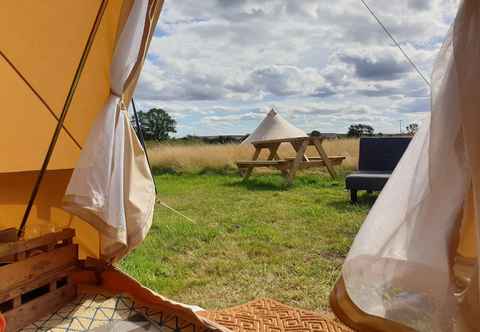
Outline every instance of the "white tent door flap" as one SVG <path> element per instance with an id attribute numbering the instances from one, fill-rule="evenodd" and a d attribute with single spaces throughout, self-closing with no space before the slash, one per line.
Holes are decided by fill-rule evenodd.
<path id="1" fill-rule="evenodd" d="M 155 200 L 155 189 L 145 154 L 128 119 L 127 111 L 122 98 L 124 87 L 139 56 L 148 6 L 148 1 L 135 1 L 115 51 L 111 69 L 111 95 L 102 112 L 98 116 L 83 148 L 80 157 L 65 194 L 64 207 L 67 211 L 79 216 L 100 231 L 100 256 L 106 260 L 117 260 L 143 241 L 151 225 Z"/>
<path id="2" fill-rule="evenodd" d="M 400 323 L 417 331 L 444 332 L 463 332 L 478 331 L 478 316 L 480 312 L 478 281 L 478 246 L 471 274 L 467 279 L 470 283 L 463 293 L 457 293 L 452 258 L 456 250 L 455 245 L 464 203 L 473 187 L 475 211 L 480 211 L 480 132 L 477 127 L 480 122 L 480 95 L 477 90 L 480 85 L 480 2 L 475 0 L 465 0 L 461 6 L 454 23 L 436 61 L 432 77 L 432 110 L 430 118 L 415 136 L 387 184 L 374 205 L 356 237 L 343 267 L 343 277 L 348 295 L 357 307 L 366 313 Z M 480 230 L 478 217 L 473 216 L 476 231 Z"/>

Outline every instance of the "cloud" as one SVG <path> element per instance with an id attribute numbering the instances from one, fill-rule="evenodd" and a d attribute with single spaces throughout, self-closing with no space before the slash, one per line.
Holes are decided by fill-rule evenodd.
<path id="1" fill-rule="evenodd" d="M 326 2 L 315 0 L 288 1 L 284 0 L 178 0 L 166 2 L 136 92 L 136 97 L 142 105 L 162 107 L 180 115 L 179 122 L 185 129 L 179 130 L 180 134 L 189 134 L 187 130 L 204 131 L 209 134 L 242 133 L 253 129 L 258 119 L 253 116 L 272 106 L 276 106 L 301 128 L 308 130 L 312 127 L 326 131 L 345 131 L 349 123 L 364 117 L 376 122 L 376 127 L 385 132 L 398 130 L 398 117 L 410 118 L 424 113 L 410 111 L 428 108 L 424 101 L 429 92 L 424 84 L 364 7 L 356 0 L 342 0 Z M 427 77 L 432 68 L 433 61 L 455 12 L 456 2 L 449 0 L 412 0 L 400 1 L 368 0 L 368 4 L 376 13 Z M 361 108 L 367 113 L 358 113 Z"/>
<path id="2" fill-rule="evenodd" d="M 162 65 L 157 65 L 149 61 L 145 65 L 139 85 L 137 89 L 139 97 L 143 99 L 158 100 L 166 101 L 173 100 L 195 101 L 202 100 L 218 100 L 225 97 L 227 92 L 225 85 L 224 77 L 203 71 L 196 68 L 188 68 L 180 69 L 172 67 L 162 68 Z"/>
<path id="3" fill-rule="evenodd" d="M 360 49 L 350 50 L 337 55 L 341 61 L 349 65 L 352 65 L 358 78 L 365 80 L 371 80 L 375 81 L 380 80 L 395 80 L 400 78 L 411 71 L 413 67 L 403 59 L 397 55 L 398 50 L 389 48 L 375 48 L 366 50 Z"/>
<path id="4" fill-rule="evenodd" d="M 247 82 L 252 88 L 258 92 L 278 96 L 303 95 L 309 95 L 324 92 L 329 89 L 325 80 L 315 68 L 299 68 L 295 66 L 282 66 L 274 65 L 258 68 L 250 72 Z"/>
<path id="5" fill-rule="evenodd" d="M 202 118 L 201 122 L 212 125 L 220 125 L 218 124 L 235 126 L 237 122 L 242 121 L 249 121 L 253 120 L 255 121 L 259 121 L 263 119 L 264 115 L 258 113 L 251 112 L 247 113 L 238 114 L 224 115 L 215 115 L 209 116 Z"/>
<path id="6" fill-rule="evenodd" d="M 426 10 L 431 9 L 432 5 L 433 7 L 433 3 L 432 1 L 418 0 L 408 0 L 408 6 L 413 9 L 418 10 Z"/>
<path id="7" fill-rule="evenodd" d="M 431 104 L 430 103 L 431 101 L 429 97 L 425 97 L 423 98 L 407 98 L 399 102 L 396 107 L 400 113 L 425 113 L 430 111 Z"/>

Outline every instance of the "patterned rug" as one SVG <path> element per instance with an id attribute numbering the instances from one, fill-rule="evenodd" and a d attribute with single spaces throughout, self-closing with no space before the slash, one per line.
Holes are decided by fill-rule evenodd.
<path id="1" fill-rule="evenodd" d="M 140 326 L 146 331 L 179 332 L 195 332 L 194 326 L 173 314 L 166 314 L 159 312 L 154 312 L 145 307 L 136 305 L 130 298 L 123 296 L 116 296 L 112 297 L 101 295 L 82 294 L 78 296 L 74 302 L 68 304 L 52 314 L 41 319 L 22 330 L 24 332 L 44 332 L 48 331 L 55 332 L 83 332 L 110 326 L 106 331 L 119 331 L 119 327 L 111 324 L 125 322 L 134 322 Z"/>
<path id="2" fill-rule="evenodd" d="M 351 332 L 352 330 L 346 327 L 337 319 L 332 315 L 325 315 L 309 311 L 293 308 L 273 300 L 269 299 L 259 299 L 243 305 L 223 310 L 198 312 L 200 315 L 220 324 L 235 332 Z"/>

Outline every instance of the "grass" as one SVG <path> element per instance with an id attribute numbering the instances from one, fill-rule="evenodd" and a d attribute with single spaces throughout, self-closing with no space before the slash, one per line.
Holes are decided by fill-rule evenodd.
<path id="1" fill-rule="evenodd" d="M 167 204 L 193 219 L 195 223 L 190 222 L 159 205 L 156 209 L 152 228 L 145 242 L 121 262 L 122 269 L 136 278 L 143 284 L 172 299 L 186 303 L 196 304 L 209 309 L 230 307 L 259 297 L 269 297 L 294 306 L 320 311 L 327 309 L 329 293 L 339 274 L 343 260 L 372 202 L 366 199 L 359 205 L 350 205 L 342 177 L 332 181 L 325 173 L 300 173 L 292 188 L 284 189 L 282 177 L 275 175 L 254 176 L 244 184 L 237 174 L 217 171 L 195 173 L 155 175 L 160 199 Z"/>
<path id="2" fill-rule="evenodd" d="M 213 145 L 201 144 L 180 145 L 176 144 L 163 143 L 161 144 L 149 144 L 149 156 L 153 167 L 162 170 L 172 170 L 184 172 L 197 172 L 207 169 L 235 169 L 235 160 L 247 160 L 251 158 L 253 154 L 253 148 L 251 145 L 245 146 L 234 144 Z M 341 155 L 346 156 L 342 166 L 347 169 L 353 169 L 357 167 L 358 159 L 358 139 L 352 138 L 341 139 L 325 140 L 323 144 L 328 155 Z M 284 144 L 280 146 L 279 154 L 283 157 L 294 156 L 294 151 L 290 146 Z M 309 147 L 306 154 L 313 154 L 313 147 Z M 264 150 L 262 158 L 266 157 L 266 150 Z"/>

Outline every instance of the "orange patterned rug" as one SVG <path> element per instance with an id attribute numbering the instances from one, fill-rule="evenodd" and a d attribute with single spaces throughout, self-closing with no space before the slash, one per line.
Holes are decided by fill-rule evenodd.
<path id="1" fill-rule="evenodd" d="M 259 299 L 242 305 L 222 310 L 198 312 L 198 314 L 218 323 L 235 332 L 351 332 L 352 330 L 348 328 L 332 315 L 328 314 L 321 314 L 305 310 L 293 308 L 273 300 L 269 299 Z"/>

